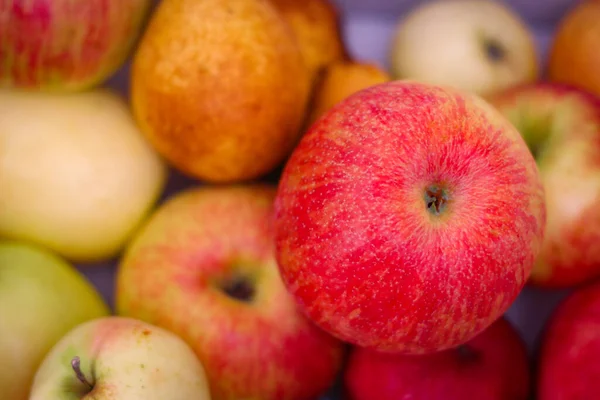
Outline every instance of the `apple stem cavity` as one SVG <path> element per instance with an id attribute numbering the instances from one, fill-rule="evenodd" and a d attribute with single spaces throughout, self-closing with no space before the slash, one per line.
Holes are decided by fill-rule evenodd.
<path id="1" fill-rule="evenodd" d="M 486 55 L 491 61 L 496 62 L 502 61 L 506 57 L 506 52 L 503 46 L 494 39 L 484 39 L 484 50 Z"/>
<path id="2" fill-rule="evenodd" d="M 442 188 L 438 186 L 430 186 L 425 190 L 425 194 L 424 198 L 427 210 L 432 214 L 437 216 L 441 214 L 445 209 L 449 199 L 447 191 Z"/>
<path id="3" fill-rule="evenodd" d="M 252 301 L 255 295 L 255 290 L 251 281 L 243 277 L 235 277 L 224 282 L 221 286 L 221 288 L 225 294 L 234 299 L 239 301 L 248 303 Z"/>
<path id="4" fill-rule="evenodd" d="M 80 359 L 77 355 L 72 359 L 71 364 L 72 368 L 75 373 L 78 380 L 89 387 L 92 390 L 93 386 L 87 379 L 81 369 L 80 363 Z"/>

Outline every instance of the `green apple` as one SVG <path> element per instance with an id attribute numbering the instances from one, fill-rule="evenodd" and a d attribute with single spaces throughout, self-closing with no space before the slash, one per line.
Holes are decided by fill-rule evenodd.
<path id="1" fill-rule="evenodd" d="M 115 256 L 162 192 L 166 169 L 161 160 L 141 135 L 125 101 L 117 93 L 104 89 L 97 90 L 68 94 L 54 94 L 32 91 L 0 90 L 0 97 L 0 213 L 0 237 L 37 243 L 72 261 L 87 262 L 106 260 Z"/>
<path id="2" fill-rule="evenodd" d="M 189 346 L 177 335 L 160 327 L 135 319 L 114 316 L 110 316 L 82 323 L 66 334 L 51 350 L 44 359 L 35 376 L 29 400 L 63 400 L 67 399 L 106 400 L 210 400 L 210 393 L 204 367 Z"/>
<path id="3" fill-rule="evenodd" d="M 98 292 L 75 268 L 55 254 L 27 243 L 2 241 L 0 247 L 0 400 L 26 400 L 35 372 L 45 355 L 60 338 L 75 326 L 83 322 L 110 314 L 110 310 Z"/>

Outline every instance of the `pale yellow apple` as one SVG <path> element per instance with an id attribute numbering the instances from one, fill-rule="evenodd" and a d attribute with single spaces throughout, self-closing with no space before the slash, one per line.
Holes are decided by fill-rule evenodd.
<path id="1" fill-rule="evenodd" d="M 409 79 L 434 84 L 450 86 L 484 96 L 494 93 L 511 86 L 536 80 L 539 74 L 539 63 L 532 34 L 525 22 L 503 2 L 488 0 L 436 0 L 418 5 L 399 21 L 391 42 L 389 55 L 390 69 L 393 79 Z"/>
<path id="2" fill-rule="evenodd" d="M 98 261 L 115 256 L 152 206 L 163 188 L 166 170 L 162 161 L 140 134 L 125 101 L 115 93 L 102 88 L 90 92 L 63 94 L 2 90 L 0 97 L 0 237 L 29 241 L 44 246 L 73 261 Z"/>
<path id="3" fill-rule="evenodd" d="M 65 399 L 102 400 L 210 400 L 210 394 L 204 367 L 189 346 L 179 337 L 173 333 L 162 328 L 134 319 L 111 316 L 86 322 L 74 328 L 61 339 L 46 356 L 36 374 L 29 400 L 61 400 Z"/>
<path id="4" fill-rule="evenodd" d="M 83 322 L 108 315 L 110 311 L 97 291 L 74 267 L 59 257 L 47 251 L 24 243 L 0 241 L 0 400 L 26 400 L 36 370 L 45 355 L 59 339 L 74 327 Z"/>

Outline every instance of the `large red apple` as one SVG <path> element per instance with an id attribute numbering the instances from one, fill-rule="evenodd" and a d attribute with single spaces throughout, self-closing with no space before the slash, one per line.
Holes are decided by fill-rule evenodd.
<path id="1" fill-rule="evenodd" d="M 212 398 L 220 400 L 256 399 L 265 400 L 295 400 L 314 399 L 332 385 L 341 366 L 344 344 L 321 330 L 301 314 L 281 281 L 274 257 L 272 210 L 275 188 L 260 185 L 210 187 L 185 190 L 164 203 L 148 221 L 128 248 L 119 267 L 116 292 L 116 306 L 118 314 L 143 320 L 173 331 L 189 343 L 204 365 L 209 379 Z"/>
<path id="2" fill-rule="evenodd" d="M 507 320 L 501 318 L 469 342 L 456 348 L 443 351 L 434 354 L 418 356 L 383 353 L 360 347 L 352 348 L 344 375 L 344 388 L 348 400 L 397 400 L 401 399 L 420 400 L 463 400 L 467 399 L 488 400 L 524 400 L 528 399 L 530 378 L 526 348 L 519 335 Z"/>
<path id="3" fill-rule="evenodd" d="M 373 86 L 350 96 L 331 109 L 306 133 L 284 168 L 276 201 L 276 254 L 284 282 L 304 312 L 323 329 L 348 342 L 382 351 L 409 353 L 426 353 L 454 347 L 474 337 L 504 313 L 513 302 L 527 280 L 541 244 L 545 223 L 544 192 L 534 160 L 518 131 L 500 113 L 479 97 L 452 89 L 414 82 L 396 81 Z"/>
<path id="4" fill-rule="evenodd" d="M 590 94 L 569 86 L 549 83 L 538 83 L 515 87 L 491 98 L 490 102 L 512 122 L 524 137 L 536 159 L 546 193 L 547 221 L 543 245 L 529 280 L 530 284 L 551 288 L 572 287 L 600 277 L 600 185 L 600 99 Z"/>
<path id="5" fill-rule="evenodd" d="M 152 2 L 148 0 L 14 0 L 0 2 L 0 86 L 59 91 L 71 91 L 87 89 L 100 83 L 114 73 L 124 62 L 132 48 L 143 26 L 144 19 Z"/>
<path id="6" fill-rule="evenodd" d="M 600 357 L 600 282 L 595 282 L 578 288 L 564 299 L 555 310 L 548 322 L 543 332 L 538 363 L 537 400 L 570 400 L 597 399 L 600 392 L 600 365 L 598 361 Z"/>

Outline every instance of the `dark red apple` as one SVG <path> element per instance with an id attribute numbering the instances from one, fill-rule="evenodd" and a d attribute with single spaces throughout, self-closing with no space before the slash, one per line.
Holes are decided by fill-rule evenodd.
<path id="1" fill-rule="evenodd" d="M 499 112 L 479 97 L 453 89 L 406 81 L 397 81 L 376 85 L 353 94 L 332 108 L 309 129 L 286 164 L 279 184 L 275 207 L 276 256 L 285 285 L 303 311 L 323 329 L 349 343 L 382 351 L 408 353 L 428 353 L 455 347 L 471 339 L 490 325 L 506 311 L 523 288 L 541 246 L 545 224 L 544 192 L 535 161 L 516 128 Z"/>
<path id="2" fill-rule="evenodd" d="M 399 400 L 403 399 L 418 400 L 526 400 L 529 393 L 530 376 L 526 348 L 519 335 L 507 320 L 501 318 L 465 345 L 433 354 L 416 356 L 383 353 L 364 348 L 356 347 L 351 350 L 344 376 L 344 389 L 347 400 Z"/>
<path id="3" fill-rule="evenodd" d="M 596 282 L 580 287 L 565 298 L 556 309 L 547 324 L 543 334 L 538 363 L 539 376 L 537 384 L 538 400 L 591 400 L 600 397 L 600 326 L 600 282 Z"/>

